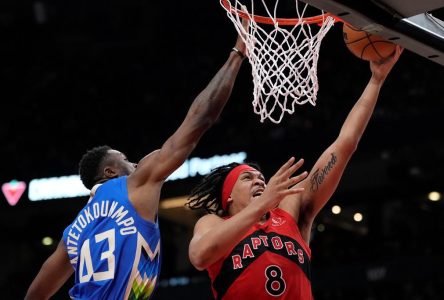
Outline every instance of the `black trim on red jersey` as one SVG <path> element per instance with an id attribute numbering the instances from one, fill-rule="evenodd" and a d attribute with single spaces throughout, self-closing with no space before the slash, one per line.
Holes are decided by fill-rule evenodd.
<path id="1" fill-rule="evenodd" d="M 213 287 L 217 293 L 217 300 L 221 299 L 225 294 L 234 281 L 238 278 L 247 267 L 263 254 L 267 251 L 280 255 L 292 261 L 298 265 L 304 273 L 309 281 L 311 281 L 310 259 L 303 247 L 295 240 L 287 236 L 272 232 L 266 232 L 262 230 L 257 230 L 245 238 L 235 246 L 229 256 L 224 261 L 219 273 L 213 283 Z M 285 246 L 280 249 L 275 249 L 270 242 L 272 237 L 278 237 L 281 239 L 282 243 L 289 242 L 293 243 L 295 247 L 302 250 L 304 259 L 302 264 L 299 260 L 299 255 L 288 255 L 287 250 Z M 254 257 L 242 259 L 242 268 L 233 269 L 233 264 L 232 255 L 242 255 L 245 243 L 249 245 L 254 255 Z M 268 240 L 268 246 L 261 245 L 258 249 L 253 249 L 251 238 L 259 238 L 259 236 L 267 236 Z"/>

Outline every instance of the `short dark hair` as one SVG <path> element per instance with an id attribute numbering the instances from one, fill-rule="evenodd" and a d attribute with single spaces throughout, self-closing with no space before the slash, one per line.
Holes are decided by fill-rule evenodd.
<path id="1" fill-rule="evenodd" d="M 191 192 L 189 199 L 186 205 L 191 209 L 195 210 L 199 209 L 203 209 L 210 213 L 222 215 L 226 215 L 228 211 L 223 211 L 222 206 L 222 190 L 225 179 L 230 171 L 241 164 L 239 163 L 232 163 L 215 168 L 207 175 L 200 182 Z M 252 167 L 259 171 L 261 171 L 259 166 L 255 163 L 243 163 Z"/>
<path id="2" fill-rule="evenodd" d="M 98 180 L 99 178 L 99 172 L 100 166 L 104 159 L 108 153 L 108 150 L 111 150 L 112 148 L 106 145 L 101 145 L 103 146 L 98 146 L 91 149 L 86 152 L 82 157 L 79 163 L 79 172 L 80 178 L 82 182 L 87 189 L 91 189 Z"/>

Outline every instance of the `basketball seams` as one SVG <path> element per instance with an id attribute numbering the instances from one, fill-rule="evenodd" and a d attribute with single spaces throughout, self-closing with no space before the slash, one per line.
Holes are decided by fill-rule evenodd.
<path id="1" fill-rule="evenodd" d="M 378 44 L 393 44 L 387 41 L 375 41 L 374 43 L 373 41 L 371 45 L 376 54 L 380 56 L 380 59 L 384 59 L 385 58 L 380 52 L 376 46 Z M 393 53 L 392 51 L 391 54 Z"/>
<path id="2" fill-rule="evenodd" d="M 344 43 L 347 45 L 348 45 L 359 42 L 366 39 L 368 37 L 363 37 L 356 39 L 352 41 L 346 42 Z"/>
<path id="3" fill-rule="evenodd" d="M 364 47 L 363 51 L 365 51 L 368 47 L 369 46 L 371 47 L 376 54 L 377 55 L 379 56 L 379 59 L 381 59 L 383 58 L 381 54 L 375 46 L 375 41 L 372 40 L 370 34 L 366 33 L 365 34 L 368 40 L 368 45 Z"/>
<path id="4" fill-rule="evenodd" d="M 375 53 L 381 58 L 382 58 L 381 56 L 374 47 L 373 44 L 374 43 L 370 43 L 366 45 L 362 48 L 362 49 L 360 58 L 366 60 L 368 60 L 368 58 L 364 56 L 365 52 L 366 54 L 369 55 L 369 52 L 366 52 L 369 48 L 370 47 L 371 47 L 370 49 L 374 51 L 374 53 Z"/>
<path id="5" fill-rule="evenodd" d="M 395 44 L 387 40 L 380 36 L 372 34 L 364 30 L 358 29 L 348 25 L 344 23 L 343 30 L 343 35 L 344 41 L 348 49 L 356 56 L 361 59 L 369 61 L 379 61 L 391 55 L 395 49 Z"/>

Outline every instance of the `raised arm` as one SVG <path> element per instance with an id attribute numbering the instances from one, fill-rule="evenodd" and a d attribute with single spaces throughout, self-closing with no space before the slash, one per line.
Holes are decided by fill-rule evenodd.
<path id="1" fill-rule="evenodd" d="M 283 208 L 296 215 L 303 237 L 308 243 L 313 220 L 332 195 L 337 187 L 348 162 L 357 148 L 359 142 L 366 128 L 376 105 L 380 90 L 387 76 L 401 54 L 402 50 L 398 47 L 393 56 L 385 61 L 380 63 L 371 62 L 370 65 L 372 75 L 366 87 L 361 96 L 348 115 L 343 125 L 337 138 L 323 153 L 317 161 L 306 179 L 299 186 L 305 187 L 305 192 L 301 194 L 299 199 L 285 199 L 282 203 Z"/>
<path id="2" fill-rule="evenodd" d="M 231 94 L 233 86 L 243 59 L 239 53 L 231 51 L 227 60 L 202 92 L 196 98 L 192 104 L 183 122 L 173 135 L 167 140 L 159 150 L 155 151 L 141 160 L 135 173 L 134 174 L 136 185 L 142 185 L 148 181 L 163 181 L 175 170 L 183 163 L 195 147 L 206 130 L 207 130 L 215 123 Z M 245 53 L 245 45 L 239 37 L 235 46 L 241 53 Z"/>
<path id="3" fill-rule="evenodd" d="M 205 88 L 194 100 L 183 122 L 173 135 L 167 139 L 160 149 L 149 154 L 140 161 L 135 172 L 128 177 L 128 190 L 130 198 L 137 211 L 144 217 L 152 221 L 156 212 L 160 194 L 160 189 L 165 179 L 184 163 L 187 158 L 194 149 L 202 136 L 216 121 L 230 96 L 239 70 L 243 60 L 246 49 L 242 39 L 238 37 L 235 47 L 240 51 L 231 51 L 227 60 Z"/>
<path id="4" fill-rule="evenodd" d="M 42 266 L 38 274 L 30 286 L 25 297 L 25 300 L 38 300 L 49 299 L 55 292 L 59 290 L 74 271 L 71 265 L 66 251 L 63 242 L 61 241 L 55 251 L 45 262 Z"/>

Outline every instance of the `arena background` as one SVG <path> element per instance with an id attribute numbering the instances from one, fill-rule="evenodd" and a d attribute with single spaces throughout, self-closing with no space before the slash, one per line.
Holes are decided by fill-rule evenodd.
<path id="1" fill-rule="evenodd" d="M 2 164 L 0 178 L 2 184 L 16 180 L 28 183 L 33 179 L 77 174 L 77 162 L 85 150 L 97 145 L 107 144 L 126 153 L 131 160 L 136 161 L 159 146 L 180 124 L 191 102 L 224 62 L 235 42 L 236 31 L 217 1 L 102 1 L 2 0 L 0 4 L 0 72 L 1 110 L 0 127 Z M 410 51 L 405 51 L 383 87 L 377 109 L 336 193 L 318 217 L 311 244 L 313 261 L 313 288 L 316 299 L 442 299 L 444 257 L 442 253 L 444 226 L 444 209 L 442 201 L 429 201 L 428 194 L 432 191 L 443 192 L 444 140 L 443 136 L 444 90 L 444 68 Z M 370 77 L 368 63 L 357 59 L 348 52 L 342 40 L 342 24 L 337 24 L 328 34 L 322 44 L 318 72 L 320 87 L 317 107 L 305 105 L 278 125 L 259 122 L 259 117 L 253 113 L 251 71 L 249 64 L 244 62 L 231 98 L 219 121 L 203 138 L 191 156 L 205 158 L 244 151 L 249 161 L 259 162 L 268 178 L 290 155 L 306 158 L 305 168 L 310 169 L 314 161 L 336 136 L 344 119 Z M 81 197 L 31 202 L 26 191 L 15 206 L 9 205 L 4 196 L 0 196 L 1 247 L 0 292 L 2 299 L 21 299 L 43 262 L 52 252 L 66 226 L 86 202 L 86 197 Z M 194 270 L 187 258 L 187 247 L 197 216 L 179 207 L 163 213 L 160 219 L 164 248 L 164 260 L 159 289 L 154 299 L 209 299 L 209 284 L 205 273 Z M 186 195 L 201 177 L 166 182 L 161 199 Z M 66 299 L 72 279 L 52 299 Z M 334 215 L 331 210 L 333 204 L 342 206 L 342 214 Z M 53 237 L 54 244 L 46 246 L 42 244 L 42 237 Z M 364 220 L 355 223 L 352 215 L 361 212 Z"/>

